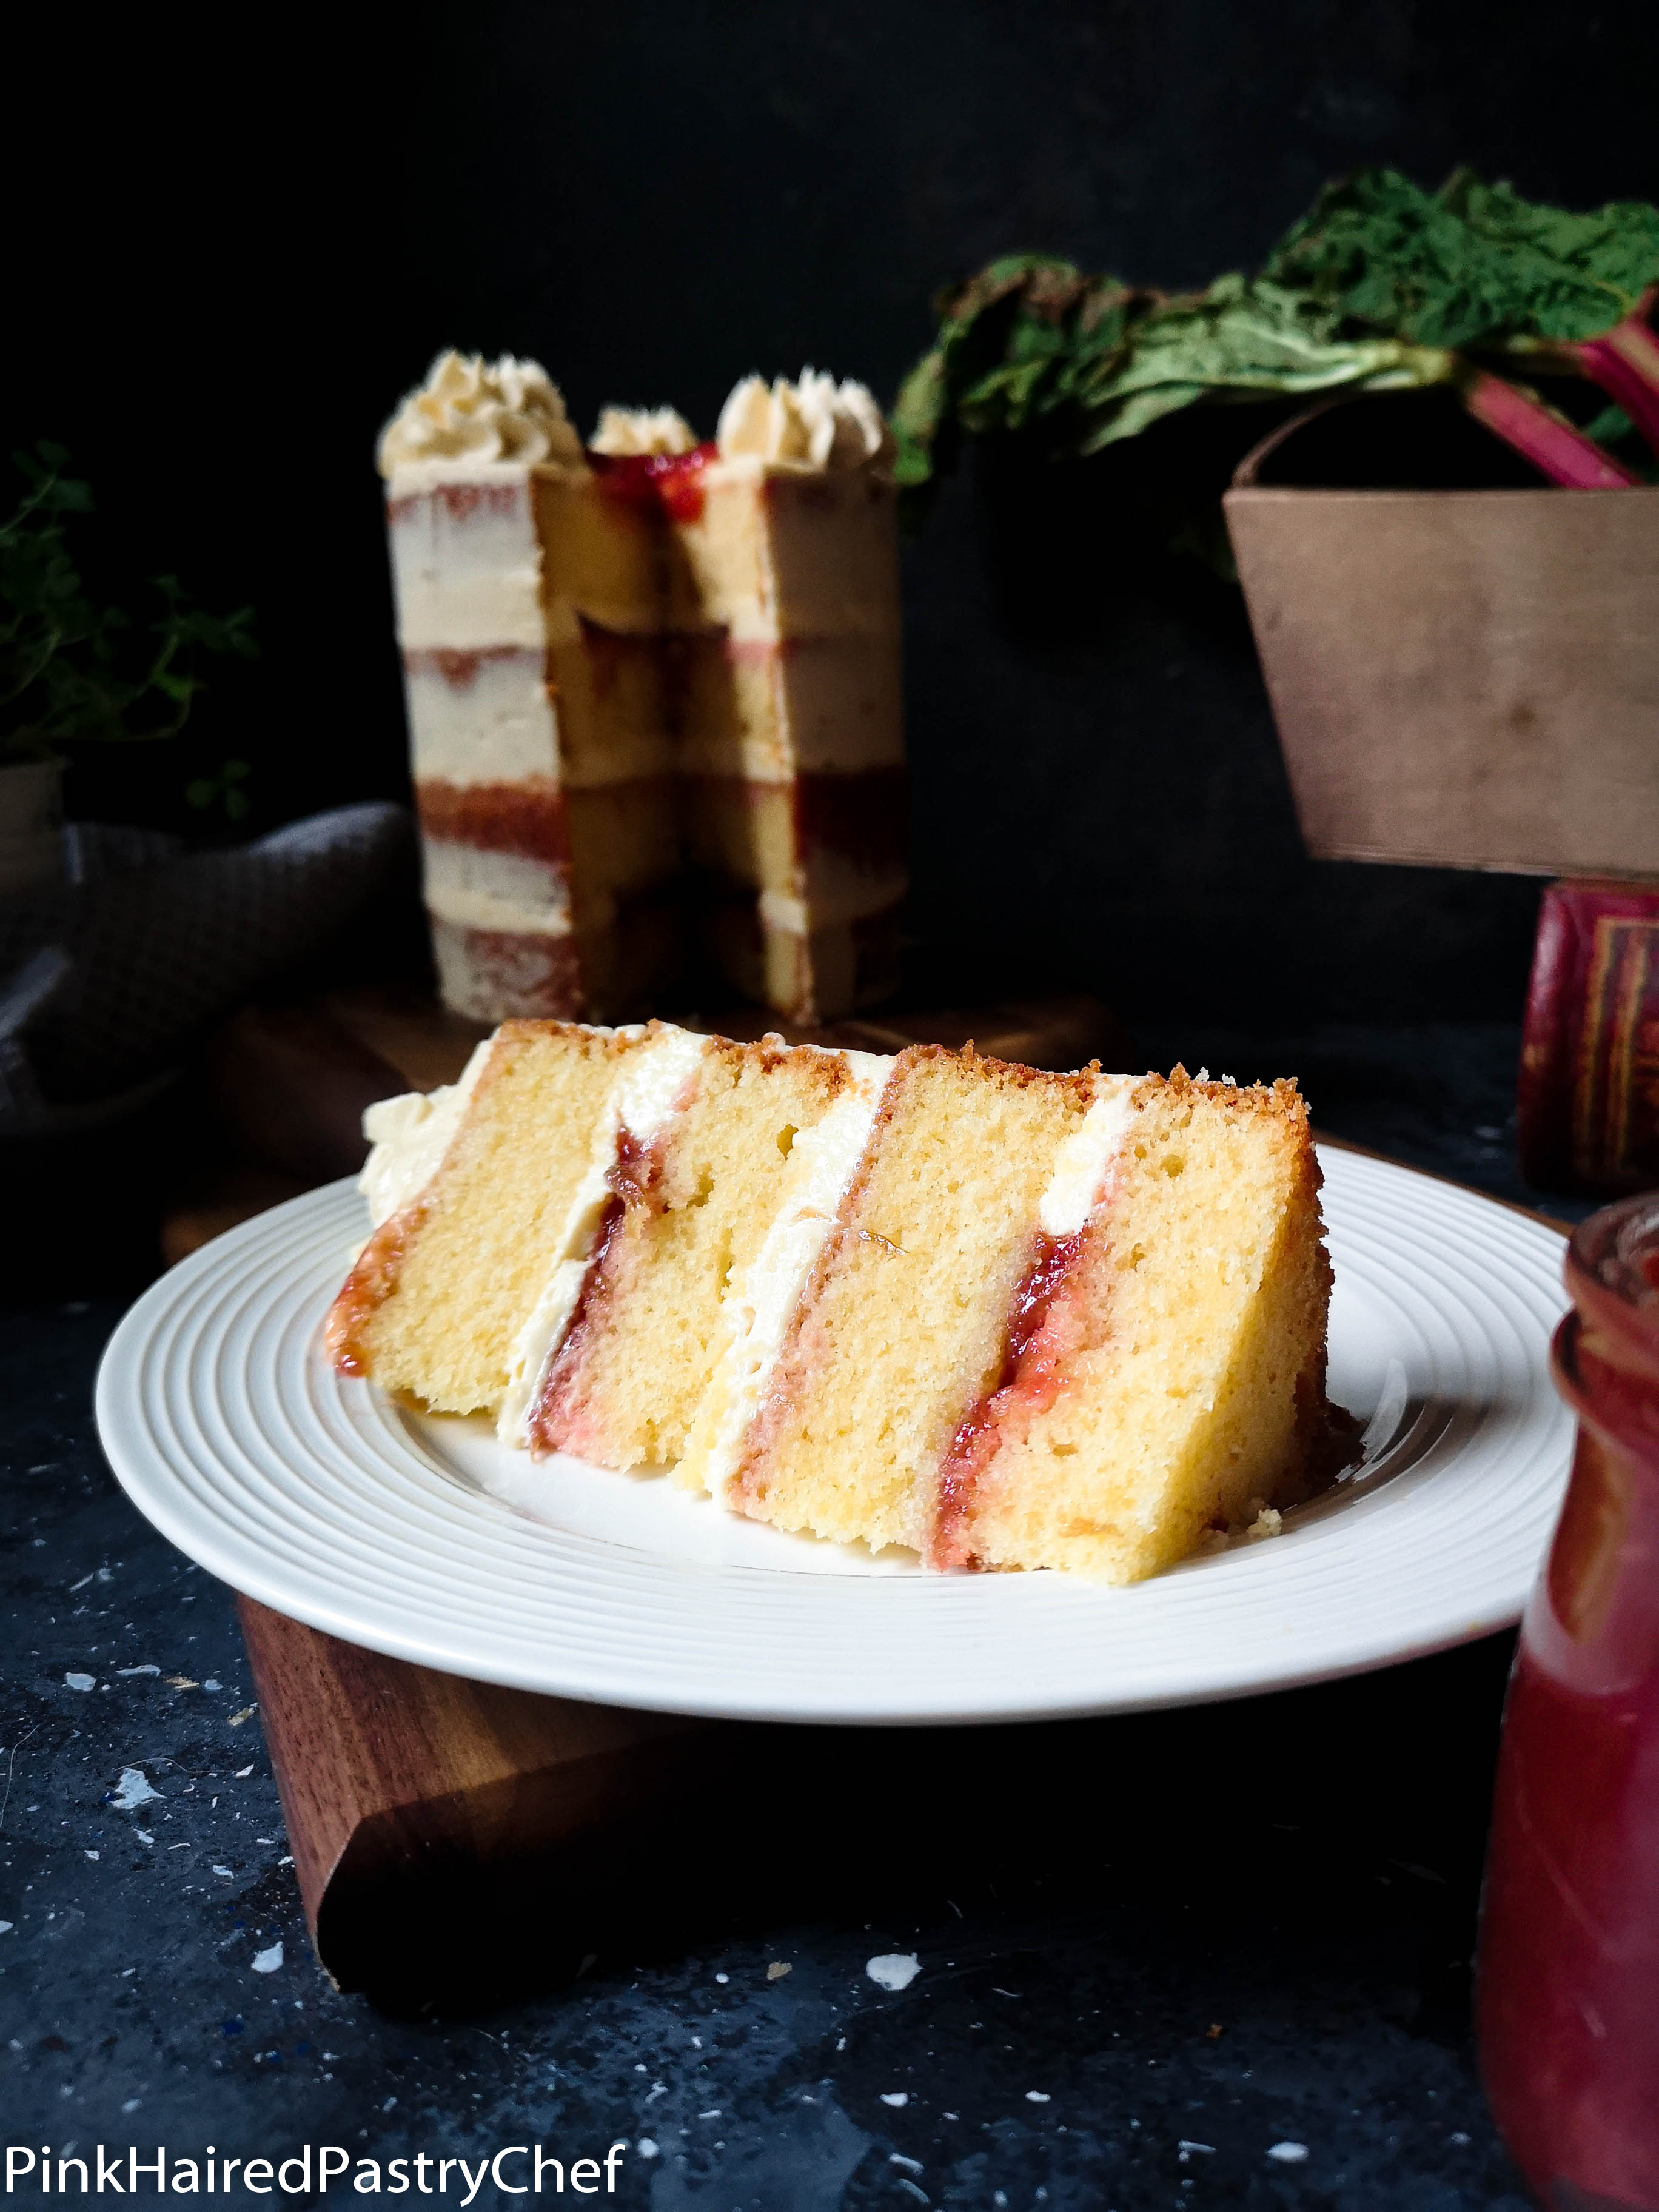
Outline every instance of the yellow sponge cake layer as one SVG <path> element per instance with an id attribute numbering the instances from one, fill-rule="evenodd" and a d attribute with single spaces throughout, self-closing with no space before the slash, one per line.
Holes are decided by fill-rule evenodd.
<path id="1" fill-rule="evenodd" d="M 615 1468 L 673 1469 L 677 1480 L 752 1517 L 835 1540 L 912 1547 L 936 1568 L 1057 1568 L 1113 1583 L 1137 1580 L 1309 1491 L 1327 1469 L 1326 1329 L 1330 1286 L 1307 1112 L 1292 1084 L 1248 1091 L 1185 1076 L 1051 1075 L 929 1045 L 886 1057 L 713 1038 L 655 1022 L 625 1032 L 526 1020 L 504 1024 L 452 1091 L 374 1107 L 364 1186 L 378 1226 L 331 1313 L 327 1336 L 338 1365 L 446 1412 L 493 1412 L 502 1439 L 539 1454 L 562 1449 Z"/>
<path id="2" fill-rule="evenodd" d="M 865 1158 L 847 1193 L 738 1462 L 722 1486 L 725 1501 L 756 1517 L 832 1538 L 924 1547 L 927 1540 L 935 1474 L 965 1408 L 994 1382 L 1002 1363 L 1008 1307 L 1027 1262 L 1031 1225 L 1061 1143 L 1091 1103 L 1091 1078 L 1048 1075 L 924 1045 L 898 1054 Z"/>
<path id="3" fill-rule="evenodd" d="M 382 1108 L 370 1110 L 381 1175 L 413 1153 L 416 1188 L 384 1191 L 392 1204 L 335 1303 L 328 1321 L 328 1343 L 337 1364 L 447 1413 L 494 1411 L 508 1386 L 516 1343 L 556 1262 L 569 1207 L 587 1162 L 592 1133 L 624 1056 L 641 1033 L 520 1020 L 502 1024 L 455 1093 L 386 1102 L 404 1120 L 394 1129 Z"/>
<path id="4" fill-rule="evenodd" d="M 690 633 L 712 623 L 742 639 L 894 635 L 900 622 L 895 488 L 886 477 L 863 467 L 830 471 L 742 456 L 714 458 L 700 473 L 700 500 L 678 520 L 669 573 L 671 628 Z"/>
<path id="5" fill-rule="evenodd" d="M 972 1410 L 944 1484 L 931 1549 L 936 1564 L 1062 1567 L 1114 1583 L 1136 1579 L 1184 1557 L 1211 1532 L 1248 1522 L 1265 1503 L 1287 1501 L 1322 1433 L 1328 1262 L 1320 1237 L 1319 1180 L 1303 1102 L 1289 1084 L 1257 1091 L 1188 1080 L 1181 1071 L 1134 1086 L 1086 1223 L 1071 1237 L 1046 1237 L 1033 1264 L 1053 1279 L 1030 1282 L 1044 1310 L 992 1403 Z"/>
<path id="6" fill-rule="evenodd" d="M 726 1341 L 723 1308 L 729 1280 L 746 1272 L 777 1210 L 796 1139 L 818 1124 L 849 1080 L 844 1055 L 765 1042 L 747 1045 L 697 1038 L 698 1059 L 681 1103 L 642 1146 L 619 1127 L 611 1213 L 601 1227 L 581 1301 L 528 1418 L 532 1449 L 564 1449 L 610 1467 L 669 1467 L 680 1459 L 692 1420 Z"/>

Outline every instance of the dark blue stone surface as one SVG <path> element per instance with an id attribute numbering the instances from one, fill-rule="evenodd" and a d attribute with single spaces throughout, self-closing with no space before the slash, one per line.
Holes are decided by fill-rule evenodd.
<path id="1" fill-rule="evenodd" d="M 1526 2200 L 1485 2115 L 1468 2039 L 1468 1974 L 1491 1767 L 1510 1650 L 1502 1638 L 1368 1678 L 1227 1706 L 1043 1728 L 883 1733 L 758 1730 L 711 1803 L 659 1826 L 632 1909 L 613 1906 L 580 1975 L 465 2014 L 395 2013 L 333 1991 L 311 1958 L 229 1594 L 151 1534 L 115 1488 L 92 1433 L 89 1389 L 117 1301 L 14 1309 L 5 1324 L 4 1679 L 0 1738 L 0 2104 L 5 2142 L 63 2154 L 272 2156 L 329 2142 L 361 2159 L 481 2157 L 520 2142 L 571 2162 L 623 2142 L 617 2200 L 659 2211 L 830 2212 L 832 2207 L 1321 2207 L 1351 2212 L 1518 2212 Z M 1324 1125 L 1516 1195 L 1506 1132 L 1515 1032 L 1328 1031 L 1297 1041 Z M 1248 1041 L 1220 1036 L 1156 1041 L 1243 1077 L 1256 1073 Z M 872 1955 L 915 1952 L 921 1972 L 899 1992 L 869 1978 Z M 507 2203 L 486 2176 L 474 2203 Z"/>

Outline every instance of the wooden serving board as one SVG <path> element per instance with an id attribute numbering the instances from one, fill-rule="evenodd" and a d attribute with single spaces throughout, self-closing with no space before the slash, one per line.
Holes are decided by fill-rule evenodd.
<path id="1" fill-rule="evenodd" d="M 722 1730 L 713 1724 L 538 1695 L 478 1683 L 376 1654 L 307 1627 L 243 1596 L 237 1604 L 308 1926 L 319 1960 L 337 1986 L 438 1994 L 471 1979 L 470 1963 L 524 1934 L 523 1891 L 554 1887 L 564 1857 L 566 1906 L 550 1946 L 576 1966 L 589 1925 L 570 1880 L 593 1839 L 629 1825 L 671 1795 L 683 1807 L 697 1771 L 719 1772 Z"/>
<path id="2" fill-rule="evenodd" d="M 669 1801 L 681 1823 L 700 1789 L 718 1786 L 734 1746 L 764 1732 L 585 1704 L 484 1685 L 372 1653 L 291 1620 L 244 1596 L 238 1607 L 308 1925 L 319 1960 L 337 1984 L 415 2005 L 579 1966 L 631 1842 Z M 228 1033 L 219 1064 L 222 1094 L 247 1102 L 239 1119 L 257 1164 L 252 1183 L 168 1224 L 171 1258 L 311 1182 L 350 1170 L 340 1133 L 369 1098 L 455 1079 L 481 1030 L 415 1000 L 362 992 L 273 1014 L 250 1009 Z M 1125 1058 L 1123 1034 L 1099 1001 L 1084 998 L 842 1023 L 790 1038 L 890 1053 L 912 1042 L 975 1043 L 982 1053 L 1057 1069 Z M 726 1032 L 758 1035 L 770 1024 L 759 1013 L 749 1024 L 720 1016 Z"/>

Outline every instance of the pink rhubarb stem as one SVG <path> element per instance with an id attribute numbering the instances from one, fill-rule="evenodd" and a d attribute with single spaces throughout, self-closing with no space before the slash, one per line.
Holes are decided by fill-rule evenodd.
<path id="1" fill-rule="evenodd" d="M 1503 379 L 1474 368 L 1455 380 L 1459 396 L 1468 412 L 1534 465 L 1553 482 L 1567 488 L 1606 489 L 1633 487 L 1638 480 L 1600 447 L 1553 410 Z"/>
<path id="2" fill-rule="evenodd" d="M 1646 319 L 1654 295 L 1650 290 L 1631 315 L 1592 339 L 1577 343 L 1570 349 L 1585 375 L 1601 387 L 1629 416 L 1659 454 L 1659 341 Z"/>

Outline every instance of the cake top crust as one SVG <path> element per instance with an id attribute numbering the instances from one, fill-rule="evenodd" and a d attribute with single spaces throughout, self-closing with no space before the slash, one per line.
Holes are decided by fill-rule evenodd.
<path id="1" fill-rule="evenodd" d="M 1163 1085 L 1176 1093 L 1196 1093 L 1228 1111 L 1281 1123 L 1286 1132 L 1297 1136 L 1308 1127 L 1308 1109 L 1295 1078 L 1279 1078 L 1270 1085 L 1240 1085 L 1229 1078 L 1212 1081 L 1203 1069 L 1194 1078 L 1178 1063 L 1166 1079 L 1151 1073 L 1143 1079 L 1146 1084 Z"/>
<path id="2" fill-rule="evenodd" d="M 907 1069 L 926 1062 L 960 1062 L 988 1081 L 1017 1088 L 1052 1086 L 1072 1096 L 1080 1110 L 1085 1110 L 1095 1100 L 1102 1077 L 1097 1063 L 1075 1072 L 1058 1073 L 1036 1069 L 1021 1063 L 1009 1062 L 978 1052 L 971 1038 L 959 1049 L 939 1043 L 919 1043 L 905 1047 L 895 1057 L 898 1066 Z"/>

